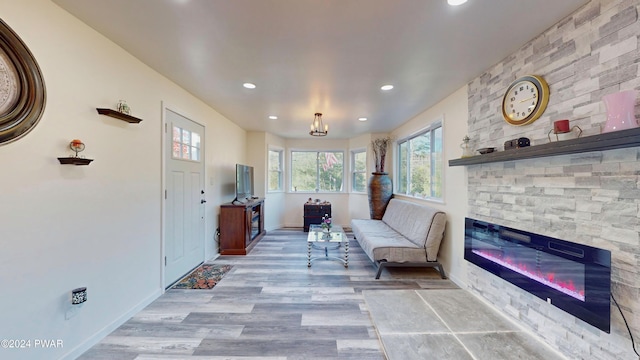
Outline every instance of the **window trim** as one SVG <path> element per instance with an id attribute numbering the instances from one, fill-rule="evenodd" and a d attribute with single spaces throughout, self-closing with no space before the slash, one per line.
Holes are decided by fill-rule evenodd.
<path id="1" fill-rule="evenodd" d="M 298 194 L 343 194 L 348 192 L 345 189 L 345 181 L 347 173 L 346 174 L 347 169 L 344 163 L 345 161 L 345 149 L 308 149 L 292 148 L 288 150 L 289 159 L 288 184 L 286 190 L 287 193 Z M 316 160 L 316 190 L 307 191 L 309 190 L 295 191 L 292 189 L 293 179 L 293 152 L 300 152 L 323 153 L 329 152 L 338 153 L 342 153 L 343 162 L 342 165 L 342 191 L 319 191 L 319 173 L 320 163 Z"/>
<path id="2" fill-rule="evenodd" d="M 366 185 L 364 191 L 358 191 L 354 190 L 355 180 L 356 176 L 355 163 L 355 155 L 359 153 L 365 153 L 365 167 L 363 171 L 357 171 L 357 173 L 363 173 L 366 179 L 367 169 L 367 150 L 366 146 L 361 148 L 351 149 L 350 152 L 350 177 L 351 175 L 350 183 L 350 187 L 349 192 L 357 194 L 366 194 L 367 192 Z"/>
<path id="3" fill-rule="evenodd" d="M 284 149 L 277 147 L 268 147 L 267 166 L 267 193 L 279 193 L 284 192 L 285 186 L 285 176 Z M 279 181 L 279 185 L 278 189 L 272 190 L 269 189 L 269 184 L 270 176 L 272 171 L 269 166 L 269 162 L 270 158 L 269 153 L 272 151 L 279 153 L 279 168 L 278 172 L 280 173 Z"/>
<path id="4" fill-rule="evenodd" d="M 398 180 L 394 188 L 394 194 L 415 199 L 444 203 L 445 197 L 444 150 L 445 152 L 444 117 L 440 116 L 427 125 L 412 133 L 397 140 L 394 147 L 396 153 L 395 158 L 396 166 L 394 166 L 395 176 Z M 441 128 L 442 133 L 441 137 L 442 141 L 441 152 L 442 156 L 441 173 L 441 197 L 428 196 L 422 197 L 417 196 L 407 193 L 410 188 L 410 179 L 408 175 L 410 171 L 410 163 L 407 164 L 407 182 L 406 186 L 407 192 L 400 192 L 400 182 L 401 176 L 400 172 L 401 162 L 401 153 L 400 148 L 401 144 L 406 143 L 409 145 L 409 141 L 430 132 L 430 143 L 434 144 L 435 136 L 435 129 Z M 430 178 L 434 180 L 436 170 L 434 157 L 430 155 Z M 434 192 L 435 181 L 430 181 L 430 195 Z M 412 150 L 408 149 L 408 155 Z"/>

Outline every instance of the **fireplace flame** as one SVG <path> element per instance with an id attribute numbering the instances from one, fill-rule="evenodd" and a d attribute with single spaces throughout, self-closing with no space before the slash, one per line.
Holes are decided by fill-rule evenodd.
<path id="1" fill-rule="evenodd" d="M 472 252 L 486 259 L 509 269 L 545 285 L 553 288 L 563 293 L 581 301 L 585 301 L 585 292 L 584 288 L 578 289 L 574 283 L 573 280 L 563 281 L 556 279 L 556 274 L 552 272 L 542 273 L 541 271 L 531 270 L 527 268 L 526 264 L 516 263 L 511 257 L 506 257 L 503 259 L 494 255 L 491 251 L 474 249 Z"/>

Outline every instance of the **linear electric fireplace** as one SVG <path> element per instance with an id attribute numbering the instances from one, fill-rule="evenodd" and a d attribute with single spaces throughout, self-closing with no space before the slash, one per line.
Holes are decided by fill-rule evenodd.
<path id="1" fill-rule="evenodd" d="M 557 307 L 608 333 L 610 332 L 610 289 L 611 255 L 609 251 L 481 221 L 469 218 L 465 219 L 465 259 L 470 262 L 527 291 Z"/>

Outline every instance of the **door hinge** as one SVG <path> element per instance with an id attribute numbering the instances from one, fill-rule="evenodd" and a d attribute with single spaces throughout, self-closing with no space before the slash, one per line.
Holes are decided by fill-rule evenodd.
<path id="1" fill-rule="evenodd" d="M 168 265 L 167 264 L 167 258 L 165 255 L 164 260 L 164 266 Z"/>
<path id="2" fill-rule="evenodd" d="M 165 133 L 167 133 L 167 123 L 163 124 L 165 125 L 164 128 Z"/>
<path id="3" fill-rule="evenodd" d="M 167 190 L 165 190 L 164 193 L 164 199 L 167 199 Z"/>

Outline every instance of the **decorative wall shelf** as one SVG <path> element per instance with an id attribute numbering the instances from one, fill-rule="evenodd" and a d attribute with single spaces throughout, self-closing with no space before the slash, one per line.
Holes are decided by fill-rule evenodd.
<path id="1" fill-rule="evenodd" d="M 527 159 L 570 154 L 626 148 L 640 146 L 640 128 L 633 128 L 635 129 L 624 130 L 579 138 L 520 148 L 457 159 L 449 160 L 449 166 L 463 166 L 487 163 Z"/>
<path id="2" fill-rule="evenodd" d="M 129 123 L 138 123 L 142 121 L 142 119 L 137 118 L 130 115 L 119 112 L 118 111 L 106 108 L 97 108 L 97 112 L 102 115 L 104 115 L 119 119 L 125 121 Z"/>
<path id="3" fill-rule="evenodd" d="M 94 159 L 90 159 L 75 157 L 59 157 L 58 159 L 60 163 L 60 164 L 67 165 L 89 165 L 93 160 Z"/>

